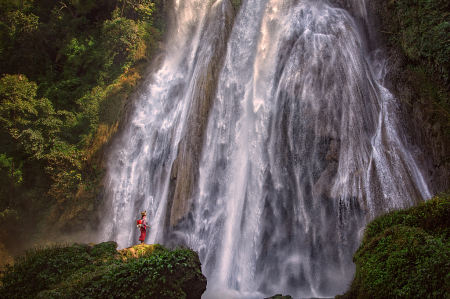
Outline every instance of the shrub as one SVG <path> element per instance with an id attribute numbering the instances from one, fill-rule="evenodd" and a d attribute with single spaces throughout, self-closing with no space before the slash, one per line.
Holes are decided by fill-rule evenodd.
<path id="1" fill-rule="evenodd" d="M 171 251 L 160 245 L 138 245 L 131 248 L 137 252 L 139 257 L 135 257 L 125 254 L 118 254 L 116 242 L 107 242 L 102 244 L 62 246 L 38 247 L 28 251 L 15 260 L 14 266 L 8 266 L 0 280 L 0 298 L 147 298 L 187 298 L 187 292 L 191 292 L 189 298 L 199 298 L 206 288 L 206 280 L 201 271 L 201 265 L 197 254 L 192 250 L 185 248 L 177 248 Z M 196 289 L 197 296 L 192 295 L 192 287 L 195 283 L 200 286 Z"/>
<path id="2" fill-rule="evenodd" d="M 92 258 L 87 254 L 85 248 L 77 245 L 64 247 L 59 245 L 48 247 L 36 247 L 25 252 L 15 259 L 14 266 L 7 266 L 1 281 L 2 285 L 0 289 L 1 298 L 32 298 L 40 292 L 61 281 L 79 269 L 84 267 L 92 262 Z"/>
<path id="3" fill-rule="evenodd" d="M 406 210 L 392 211 L 375 219 L 367 225 L 362 243 L 354 255 L 353 260 L 356 265 L 356 273 L 347 293 L 335 298 L 450 298 L 450 195 L 443 194 Z"/>

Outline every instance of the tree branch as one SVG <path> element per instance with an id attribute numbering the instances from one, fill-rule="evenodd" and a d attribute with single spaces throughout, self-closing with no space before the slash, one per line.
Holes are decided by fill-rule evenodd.
<path id="1" fill-rule="evenodd" d="M 67 8 L 70 12 L 75 20 L 76 18 L 77 20 L 76 13 L 74 16 L 74 14 L 70 8 L 64 3 L 61 1 L 58 2 L 63 5 L 60 9 L 61 11 L 63 8 Z"/>

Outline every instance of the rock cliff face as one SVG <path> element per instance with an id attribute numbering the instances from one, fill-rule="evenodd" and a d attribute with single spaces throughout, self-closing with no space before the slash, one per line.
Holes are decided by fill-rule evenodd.
<path id="1" fill-rule="evenodd" d="M 428 179 L 427 183 L 432 194 L 436 194 L 443 191 L 450 189 L 450 165 L 449 161 L 450 153 L 450 135 L 444 131 L 444 124 L 449 121 L 442 115 L 435 115 L 436 108 L 433 102 L 433 98 L 422 94 L 418 89 L 417 83 L 420 79 L 413 73 L 406 70 L 398 73 L 392 73 L 394 85 L 393 88 L 397 97 L 401 103 L 401 107 L 404 117 L 405 122 L 410 131 L 410 135 L 408 136 L 413 144 L 417 145 L 418 158 L 427 174 Z M 393 66 L 394 69 L 401 69 L 402 59 L 395 48 L 391 53 L 393 60 L 398 59 Z"/>
<path id="2" fill-rule="evenodd" d="M 424 78 L 425 75 L 413 70 L 412 65 L 429 67 L 426 61 L 417 61 L 413 62 L 404 54 L 404 50 L 397 44 L 390 41 L 392 36 L 402 31 L 401 23 L 404 16 L 395 14 L 394 4 L 389 1 L 380 0 L 367 2 L 372 12 L 371 20 L 379 29 L 375 34 L 379 45 L 385 45 L 385 51 L 387 55 L 388 69 L 385 80 L 385 85 L 394 95 L 399 104 L 399 108 L 407 133 L 404 137 L 408 144 L 414 145 L 413 151 L 416 155 L 416 159 L 421 165 L 430 193 L 435 194 L 450 189 L 450 134 L 445 132 L 448 121 L 448 114 L 436 104 L 437 100 L 433 94 L 427 89 L 433 89 L 440 88 L 448 93 L 448 85 L 441 81 L 437 72 L 435 78 Z M 425 86 L 431 83 L 435 86 Z"/>
<path id="3" fill-rule="evenodd" d="M 199 175 L 199 165 L 201 153 L 203 146 L 206 128 L 210 110 L 212 106 L 218 82 L 218 77 L 223 64 L 227 46 L 227 42 L 231 32 L 235 13 L 231 4 L 230 0 L 226 0 L 221 4 L 213 5 L 214 1 L 210 1 L 210 12 L 207 16 L 202 34 L 207 41 L 204 46 L 199 48 L 195 59 L 199 60 L 197 69 L 195 70 L 199 75 L 192 88 L 192 99 L 189 110 L 185 134 L 179 144 L 177 157 L 173 164 L 171 172 L 171 178 L 167 211 L 167 222 L 173 227 L 189 212 L 192 204 L 192 194 L 197 191 L 196 188 Z"/>
<path id="4" fill-rule="evenodd" d="M 393 93 L 398 104 L 399 115 L 403 124 L 404 139 L 409 146 L 419 164 L 431 194 L 435 194 L 450 189 L 450 134 L 445 132 L 445 128 L 448 123 L 448 115 L 440 108 L 436 106 L 436 99 L 423 87 L 424 79 L 420 74 L 408 68 L 411 63 L 400 46 L 391 41 L 393 35 L 402 31 L 400 24 L 403 18 L 401 14 L 397 15 L 392 1 L 383 0 L 371 1 L 345 0 L 333 0 L 335 4 L 351 12 L 356 19 L 362 23 L 363 34 L 367 36 L 369 42 L 365 47 L 370 47 L 369 52 L 378 48 L 383 50 L 387 63 L 384 85 Z M 432 78 L 433 83 L 441 86 L 445 86 L 436 73 L 436 78 Z M 422 63 L 415 61 L 416 65 Z M 427 64 L 424 60 L 423 65 Z"/>

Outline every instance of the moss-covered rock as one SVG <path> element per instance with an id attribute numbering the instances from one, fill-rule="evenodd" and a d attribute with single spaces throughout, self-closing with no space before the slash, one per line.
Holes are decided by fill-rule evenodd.
<path id="1" fill-rule="evenodd" d="M 233 8 L 234 9 L 236 14 L 237 14 L 243 2 L 243 0 L 231 0 L 231 1 Z"/>
<path id="2" fill-rule="evenodd" d="M 417 146 L 415 160 L 426 175 L 424 179 L 431 193 L 435 194 L 450 188 L 450 121 L 450 33 L 448 29 L 450 25 L 450 1 L 434 0 L 379 0 L 366 2 L 377 16 L 378 20 L 375 24 L 377 41 L 387 47 L 386 51 L 388 58 L 388 72 L 385 79 L 385 85 L 395 96 L 403 115 L 400 119 L 402 124 L 410 134 L 404 134 L 408 144 Z"/>
<path id="3" fill-rule="evenodd" d="M 152 254 L 154 250 L 164 250 L 164 248 L 162 245 L 158 244 L 149 245 L 145 244 L 141 244 L 133 246 L 132 246 L 118 251 L 121 256 L 125 259 L 132 258 L 138 258 L 143 256 Z"/>
<path id="4" fill-rule="evenodd" d="M 0 298 L 147 298 L 201 298 L 202 293 L 206 290 L 206 279 L 201 272 L 201 266 L 197 253 L 189 249 L 181 248 L 170 250 L 158 244 L 152 245 L 139 245 L 116 251 L 117 244 L 113 241 L 98 244 L 63 246 L 56 245 L 49 247 L 31 249 L 16 259 L 14 266 L 8 266 L 0 279 Z"/>
<path id="5" fill-rule="evenodd" d="M 343 295 L 335 298 L 446 298 L 450 298 L 450 195 L 444 194 L 405 210 L 393 211 L 377 218 L 368 224 L 361 245 L 354 255 L 353 259 L 356 265 L 356 273 L 349 290 Z"/>

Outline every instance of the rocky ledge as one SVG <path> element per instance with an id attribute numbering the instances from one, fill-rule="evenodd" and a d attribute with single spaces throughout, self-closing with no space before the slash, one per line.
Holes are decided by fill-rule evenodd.
<path id="1" fill-rule="evenodd" d="M 149 245 L 143 244 L 116 251 L 117 245 L 114 241 L 97 244 L 74 244 L 70 246 L 55 245 L 48 247 L 37 247 L 27 251 L 17 258 L 13 266 L 7 266 L 0 278 L 0 298 L 178 298 L 195 299 L 200 297 L 206 289 L 207 280 L 201 271 L 201 265 L 197 253 L 187 248 L 168 249 L 159 244 Z"/>

